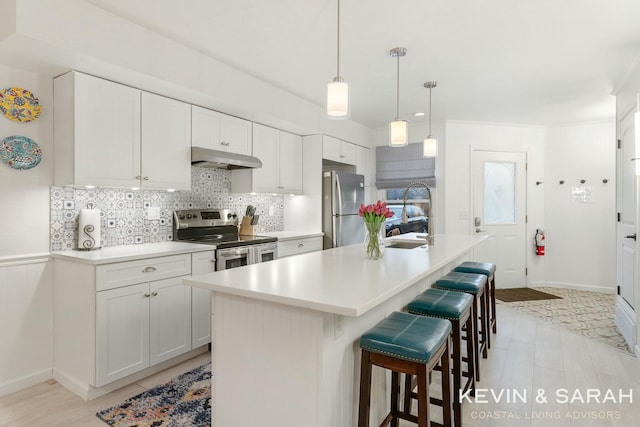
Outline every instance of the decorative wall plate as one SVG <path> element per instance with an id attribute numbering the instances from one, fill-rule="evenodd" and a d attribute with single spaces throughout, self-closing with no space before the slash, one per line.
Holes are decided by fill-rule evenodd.
<path id="1" fill-rule="evenodd" d="M 39 164 L 42 158 L 42 151 L 38 144 L 29 138 L 24 136 L 19 136 L 10 136 L 0 141 L 0 159 L 10 167 L 16 169 L 29 169 L 33 168 Z"/>
<path id="2" fill-rule="evenodd" d="M 37 97 L 29 91 L 25 89 L 17 87 L 13 87 L 0 91 L 0 111 L 10 120 L 23 123 L 30 122 L 38 118 L 42 108 Z"/>

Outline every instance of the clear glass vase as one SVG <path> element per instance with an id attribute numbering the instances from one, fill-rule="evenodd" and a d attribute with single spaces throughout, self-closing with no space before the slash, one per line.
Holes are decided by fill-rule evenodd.
<path id="1" fill-rule="evenodd" d="M 378 225 L 374 225 L 366 224 L 365 236 L 364 243 L 365 254 L 368 259 L 376 260 L 383 257 L 384 253 L 384 227 L 382 227 L 382 224 Z"/>

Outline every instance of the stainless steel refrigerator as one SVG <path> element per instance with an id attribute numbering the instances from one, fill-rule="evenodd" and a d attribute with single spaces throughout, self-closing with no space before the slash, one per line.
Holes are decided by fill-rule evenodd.
<path id="1" fill-rule="evenodd" d="M 358 213 L 359 207 L 364 201 L 364 176 L 351 173 L 332 171 L 324 171 L 323 176 L 323 202 L 322 207 L 323 217 L 322 221 L 324 234 L 323 243 L 323 249 L 359 243 L 364 241 L 364 224 Z"/>

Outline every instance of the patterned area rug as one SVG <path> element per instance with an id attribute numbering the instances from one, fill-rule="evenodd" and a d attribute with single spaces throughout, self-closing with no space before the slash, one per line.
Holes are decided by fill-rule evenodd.
<path id="1" fill-rule="evenodd" d="M 565 328 L 577 334 L 589 337 L 594 340 L 611 346 L 628 354 L 633 354 L 615 325 L 615 295 L 602 293 L 549 287 L 541 287 L 536 289 L 558 297 L 560 299 L 524 301 L 505 303 L 520 311 Z"/>
<path id="2" fill-rule="evenodd" d="M 127 400 L 121 404 L 99 412 L 95 415 L 110 426 L 119 427 L 176 427 L 180 426 L 199 427 L 208 427 L 211 423 L 211 362 L 183 374 L 164 384 L 155 387 Z"/>
<path id="3" fill-rule="evenodd" d="M 556 299 L 560 299 L 561 297 L 529 288 L 510 288 L 506 289 L 495 289 L 496 298 L 504 302 L 527 301 L 535 300 Z"/>

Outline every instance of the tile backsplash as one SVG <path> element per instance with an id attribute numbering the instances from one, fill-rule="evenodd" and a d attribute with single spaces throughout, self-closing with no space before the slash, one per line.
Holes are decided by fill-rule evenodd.
<path id="1" fill-rule="evenodd" d="M 283 230 L 283 221 L 284 201 L 283 196 L 263 194 L 230 194 L 231 182 L 231 171 L 192 167 L 192 190 L 171 192 L 152 190 L 139 190 L 107 188 L 95 188 L 51 187 L 50 198 L 51 221 L 50 230 L 50 245 L 52 251 L 77 249 L 77 228 L 80 209 L 101 209 L 101 237 L 102 247 L 157 242 L 172 240 L 173 211 L 177 209 L 206 208 L 228 208 L 242 216 L 248 203 L 256 206 L 260 219 L 257 229 L 257 233 Z M 147 207 L 160 207 L 160 220 L 147 220 Z"/>

